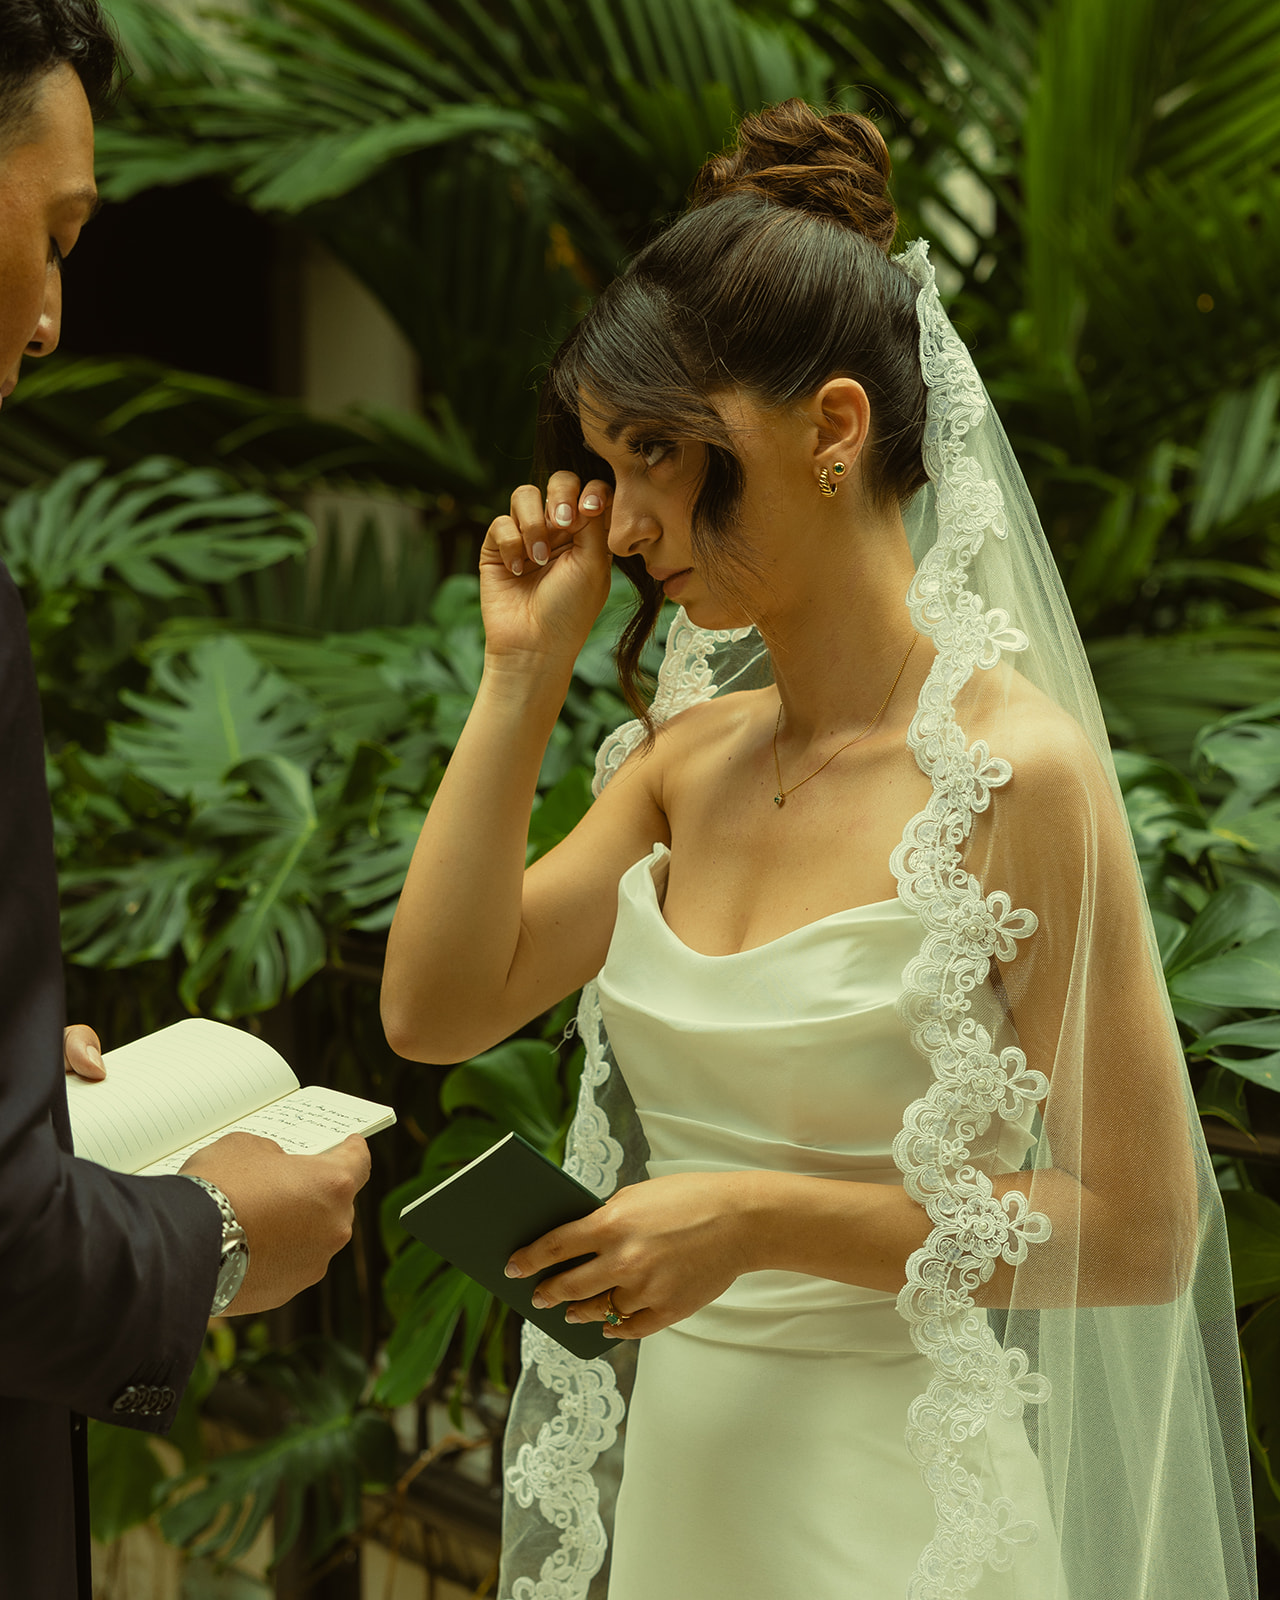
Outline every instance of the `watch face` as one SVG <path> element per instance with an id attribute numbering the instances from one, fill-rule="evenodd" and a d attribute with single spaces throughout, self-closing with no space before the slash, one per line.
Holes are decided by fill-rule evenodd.
<path id="1" fill-rule="evenodd" d="M 214 1305 L 218 1308 L 217 1314 L 226 1309 L 235 1297 L 243 1283 L 248 1267 L 248 1253 L 243 1244 L 237 1243 L 222 1256 Z"/>

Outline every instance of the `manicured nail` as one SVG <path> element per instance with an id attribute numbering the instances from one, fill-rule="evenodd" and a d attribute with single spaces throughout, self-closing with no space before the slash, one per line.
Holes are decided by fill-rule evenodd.
<path id="1" fill-rule="evenodd" d="M 606 1326 L 601 1330 L 605 1338 L 614 1339 L 621 1337 L 619 1330 Z"/>
<path id="2" fill-rule="evenodd" d="M 509 1278 L 520 1278 L 524 1276 L 523 1269 L 513 1262 L 509 1261 L 504 1268 L 504 1275 Z"/>
<path id="3" fill-rule="evenodd" d="M 105 1071 L 104 1061 L 101 1053 L 95 1046 L 86 1046 L 86 1054 L 90 1062 L 99 1069 Z"/>
<path id="4" fill-rule="evenodd" d="M 539 566 L 545 566 L 549 559 L 549 548 L 545 542 L 539 541 L 534 544 L 532 548 L 532 554 L 535 561 Z"/>
<path id="5" fill-rule="evenodd" d="M 601 502 L 598 496 L 591 495 L 584 498 L 581 503 L 582 510 L 589 512 L 594 512 L 599 510 L 601 506 Z"/>
<path id="6" fill-rule="evenodd" d="M 555 515 L 555 521 L 561 527 L 567 527 L 573 520 L 574 513 L 571 506 L 562 504 L 556 508 Z"/>
<path id="7" fill-rule="evenodd" d="M 535 1292 L 532 1298 L 532 1305 L 538 1309 L 543 1309 L 547 1308 L 549 1301 L 539 1292 Z"/>
<path id="8" fill-rule="evenodd" d="M 572 1308 L 564 1312 L 564 1320 L 568 1323 L 578 1323 L 583 1320 L 578 1312 Z"/>
<path id="9" fill-rule="evenodd" d="M 514 576 L 518 576 L 522 575 L 523 569 L 523 563 L 517 560 L 512 563 L 511 570 Z"/>

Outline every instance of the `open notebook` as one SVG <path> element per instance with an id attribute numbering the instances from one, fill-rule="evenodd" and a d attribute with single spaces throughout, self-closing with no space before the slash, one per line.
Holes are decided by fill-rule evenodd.
<path id="1" fill-rule="evenodd" d="M 207 1019 L 190 1018 L 104 1054 L 107 1080 L 95 1084 L 69 1075 L 67 1089 L 75 1153 L 117 1171 L 150 1176 L 175 1174 L 194 1152 L 229 1132 L 244 1131 L 273 1139 L 288 1153 L 315 1153 L 330 1149 L 352 1134 L 368 1135 L 395 1124 L 395 1113 L 389 1107 L 320 1086 L 303 1087 L 284 1059 L 265 1042 L 242 1030 Z"/>

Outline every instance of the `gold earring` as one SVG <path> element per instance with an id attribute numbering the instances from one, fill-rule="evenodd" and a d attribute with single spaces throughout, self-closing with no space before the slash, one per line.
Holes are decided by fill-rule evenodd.
<path id="1" fill-rule="evenodd" d="M 826 497 L 834 497 L 838 491 L 838 486 L 831 483 L 828 474 L 828 469 L 824 467 L 819 476 L 818 485 L 821 493 Z M 837 477 L 842 476 L 846 470 L 843 462 L 836 462 L 831 469 Z"/>

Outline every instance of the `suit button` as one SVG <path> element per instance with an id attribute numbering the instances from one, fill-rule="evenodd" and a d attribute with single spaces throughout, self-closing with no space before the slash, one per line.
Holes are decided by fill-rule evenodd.
<path id="1" fill-rule="evenodd" d="M 137 1386 L 130 1385 L 123 1390 L 113 1404 L 113 1410 L 118 1413 L 127 1413 L 139 1409 L 141 1398 Z"/>
<path id="2" fill-rule="evenodd" d="M 161 1412 L 167 1411 L 174 1403 L 177 1397 L 175 1392 L 171 1386 L 162 1386 L 159 1392 Z"/>

